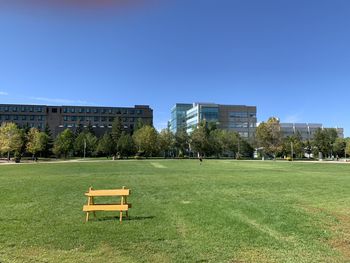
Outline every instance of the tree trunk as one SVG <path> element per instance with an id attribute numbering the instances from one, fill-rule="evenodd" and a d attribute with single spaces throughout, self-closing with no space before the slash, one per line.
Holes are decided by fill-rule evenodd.
<path id="1" fill-rule="evenodd" d="M 10 160 L 10 151 L 8 151 L 7 158 L 8 163 Z"/>

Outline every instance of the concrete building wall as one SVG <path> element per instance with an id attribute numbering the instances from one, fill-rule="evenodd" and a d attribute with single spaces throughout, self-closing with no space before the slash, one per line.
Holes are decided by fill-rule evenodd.
<path id="1" fill-rule="evenodd" d="M 58 106 L 36 105 L 20 105 L 0 104 L 0 123 L 5 122 L 13 122 L 22 127 L 26 126 L 44 129 L 47 124 L 55 137 L 60 132 L 67 128 L 74 130 L 80 125 L 86 127 L 91 124 L 96 134 L 101 135 L 111 129 L 114 118 L 121 117 L 124 128 L 127 131 L 132 132 L 138 120 L 141 119 L 143 123 L 153 125 L 153 110 L 147 105 L 135 105 L 135 107 L 104 107 L 82 106 Z"/>

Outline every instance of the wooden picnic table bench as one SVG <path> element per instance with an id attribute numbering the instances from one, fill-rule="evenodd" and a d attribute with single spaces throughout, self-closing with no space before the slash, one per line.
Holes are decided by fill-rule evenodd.
<path id="1" fill-rule="evenodd" d="M 131 204 L 127 202 L 127 198 L 131 193 L 131 189 L 126 189 L 123 185 L 122 189 L 99 190 L 94 190 L 91 186 L 85 194 L 88 198 L 87 205 L 83 205 L 83 211 L 87 213 L 86 216 L 86 222 L 90 221 L 89 220 L 89 212 L 93 212 L 96 218 L 96 211 L 119 211 L 119 217 L 120 223 L 122 222 L 123 212 L 125 211 L 127 219 L 129 216 L 128 211 L 131 206 Z M 95 203 L 95 197 L 120 197 L 120 202 L 114 203 L 103 204 L 99 204 Z"/>

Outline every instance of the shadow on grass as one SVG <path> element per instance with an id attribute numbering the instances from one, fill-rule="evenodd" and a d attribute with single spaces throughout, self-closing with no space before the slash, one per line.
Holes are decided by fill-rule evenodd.
<path id="1" fill-rule="evenodd" d="M 127 218 L 123 217 L 123 221 L 131 221 L 146 220 L 150 220 L 156 218 L 153 216 L 130 216 Z M 104 216 L 106 217 L 95 218 L 92 220 L 90 221 L 115 221 L 115 220 L 119 221 L 119 216 Z"/>

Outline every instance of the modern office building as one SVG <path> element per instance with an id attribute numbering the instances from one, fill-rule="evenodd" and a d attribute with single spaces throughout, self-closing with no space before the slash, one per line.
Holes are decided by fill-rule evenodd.
<path id="1" fill-rule="evenodd" d="M 174 105 L 174 106 L 171 110 L 171 120 L 169 121 L 169 125 L 171 132 L 175 134 L 176 132 L 181 130 L 182 129 L 186 129 L 186 111 L 192 108 L 192 104 L 178 103 Z"/>
<path id="2" fill-rule="evenodd" d="M 185 127 L 187 132 L 191 133 L 196 126 L 202 121 L 205 120 L 208 122 L 215 122 L 219 129 L 231 130 L 239 133 L 243 138 L 251 138 L 254 136 L 257 122 L 256 113 L 256 106 L 234 105 L 223 105 L 211 103 L 194 103 L 192 104 L 176 104 L 172 109 L 172 118 L 170 122 L 170 130 L 174 133 Z"/>
<path id="3" fill-rule="evenodd" d="M 135 125 L 140 118 L 144 124 L 153 124 L 153 110 L 147 105 L 135 105 L 135 107 L 104 107 L 82 106 L 58 106 L 36 105 L 26 105 L 0 104 L 0 123 L 7 122 L 13 122 L 22 127 L 28 126 L 43 129 L 48 125 L 53 135 L 55 136 L 64 129 L 69 128 L 74 130 L 80 125 L 86 127 L 90 124 L 97 135 L 101 135 L 106 131 L 112 128 L 112 123 L 115 117 L 121 117 L 124 128 L 127 131 L 133 131 Z"/>
<path id="4" fill-rule="evenodd" d="M 328 129 L 330 128 L 325 128 L 322 124 L 312 123 L 280 123 L 281 130 L 283 137 L 293 136 L 294 135 L 298 133 L 300 134 L 303 140 L 312 140 L 317 129 Z M 336 127 L 337 128 L 335 128 L 338 134 L 338 137 L 343 138 L 344 138 L 344 130 L 345 129 Z"/>

